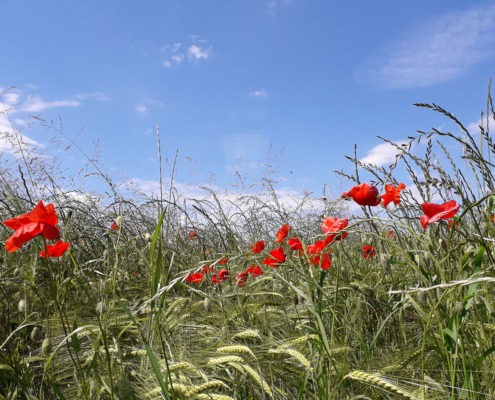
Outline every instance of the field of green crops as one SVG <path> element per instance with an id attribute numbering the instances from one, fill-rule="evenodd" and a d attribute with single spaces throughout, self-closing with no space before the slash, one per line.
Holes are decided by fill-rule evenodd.
<path id="1" fill-rule="evenodd" d="M 103 193 L 64 191 L 58 177 L 63 173 L 42 157 L 31 159 L 19 152 L 17 159 L 1 159 L 0 202 L 0 399 L 178 399 L 182 400 L 315 399 L 495 399 L 495 206 L 494 145 L 487 126 L 494 115 L 489 95 L 486 124 L 475 133 L 468 131 L 453 115 L 436 105 L 418 104 L 429 112 L 438 112 L 457 126 L 454 132 L 420 132 L 398 148 L 395 162 L 385 168 L 363 163 L 349 156 L 349 170 L 337 172 L 347 189 L 333 198 L 308 193 L 287 202 L 270 179 L 261 182 L 256 192 L 220 193 L 205 189 L 205 196 L 195 199 L 180 197 L 171 178 L 155 198 L 136 192 L 121 193 L 99 166 L 88 160 L 88 168 L 109 187 Z"/>

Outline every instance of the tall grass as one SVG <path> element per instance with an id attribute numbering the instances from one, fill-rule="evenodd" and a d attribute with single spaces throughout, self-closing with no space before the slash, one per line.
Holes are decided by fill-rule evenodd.
<path id="1" fill-rule="evenodd" d="M 13 254 L 1 248 L 0 289 L 0 398 L 13 399 L 373 399 L 482 399 L 495 397 L 494 362 L 494 241 L 495 185 L 492 160 L 495 148 L 487 127 L 495 114 L 489 93 L 486 119 L 482 119 L 479 135 L 475 137 L 453 115 L 437 105 L 418 104 L 456 123 L 457 132 L 419 132 L 402 146 L 384 139 L 398 150 L 396 160 L 385 168 L 363 163 L 356 155 L 349 157 L 354 173 L 338 172 L 351 186 L 366 180 L 381 188 L 386 184 L 408 183 L 399 205 L 386 208 L 362 207 L 349 218 L 348 236 L 331 244 L 331 267 L 326 270 L 312 264 L 311 254 L 290 250 L 287 242 L 275 243 L 275 234 L 282 224 L 291 224 L 290 237 L 298 237 L 306 248 L 324 236 L 319 226 L 325 216 L 343 217 L 351 213 L 340 198 L 322 201 L 307 193 L 290 202 L 280 197 L 275 182 L 269 179 L 261 182 L 256 193 L 247 191 L 220 192 L 204 187 L 204 197 L 186 198 L 177 192 L 172 181 L 156 198 L 135 191 L 125 192 L 105 174 L 102 165 L 90 158 L 84 174 L 100 177 L 109 189 L 94 193 L 60 179 L 64 168 L 55 161 L 25 152 L 20 131 L 5 132 L 18 154 L 1 158 L 0 213 L 2 221 L 31 210 L 39 199 L 56 205 L 62 234 L 72 247 L 59 259 L 41 259 L 38 254 L 45 244 L 38 237 Z M 443 220 L 423 229 L 419 223 L 422 202 L 443 202 L 454 198 L 463 206 L 450 225 Z M 277 269 L 262 264 L 271 251 L 281 245 L 288 257 Z M 263 267 L 263 276 L 249 275 L 244 283 L 236 276 L 254 264 Z M 221 269 L 229 270 L 229 280 L 214 285 L 210 278 Z M 257 255 L 250 250 L 253 243 L 264 238 L 267 248 Z M 185 277 L 202 270 L 206 277 L 199 283 L 187 282 Z M 362 245 L 374 245 L 377 257 L 362 257 Z M 2 225 L 1 238 L 6 240 L 13 232 Z M 109 229 L 117 218 L 119 228 Z"/>

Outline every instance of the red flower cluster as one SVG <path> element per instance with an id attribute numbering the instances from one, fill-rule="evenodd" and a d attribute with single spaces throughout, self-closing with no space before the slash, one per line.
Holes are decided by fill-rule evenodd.
<path id="1" fill-rule="evenodd" d="M 395 205 L 399 205 L 401 200 L 400 195 L 401 190 L 405 188 L 405 184 L 401 183 L 396 187 L 392 185 L 385 185 L 385 194 L 380 196 L 378 189 L 374 186 L 367 183 L 362 183 L 362 184 L 355 186 L 348 191 L 343 193 L 341 197 L 345 199 L 349 199 L 351 198 L 358 204 L 362 206 L 378 206 L 381 202 L 384 208 L 393 201 Z"/>
<path id="2" fill-rule="evenodd" d="M 38 236 L 42 236 L 48 240 L 56 240 L 59 236 L 60 232 L 57 226 L 58 222 L 58 217 L 55 208 L 53 204 L 44 205 L 41 199 L 33 210 L 29 212 L 2 222 L 4 225 L 14 230 L 14 234 L 5 242 L 5 247 L 8 252 L 14 252 L 20 249 L 23 244 Z M 47 246 L 47 255 L 45 251 L 41 251 L 42 257 L 60 257 L 68 248 L 71 244 L 60 241 L 52 246 Z"/>

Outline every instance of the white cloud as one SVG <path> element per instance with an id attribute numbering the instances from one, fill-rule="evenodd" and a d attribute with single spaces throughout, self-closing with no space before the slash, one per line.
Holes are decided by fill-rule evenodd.
<path id="1" fill-rule="evenodd" d="M 177 64 L 181 64 L 184 58 L 184 55 L 182 54 L 179 54 L 175 55 L 171 57 L 172 61 L 173 61 Z"/>
<path id="2" fill-rule="evenodd" d="M 171 68 L 172 67 L 172 63 L 168 60 L 166 60 L 163 62 L 163 66 L 167 68 Z"/>
<path id="3" fill-rule="evenodd" d="M 369 163 L 380 167 L 386 164 L 393 162 L 395 158 L 399 151 L 396 147 L 389 143 L 381 143 L 369 150 L 367 155 L 360 160 L 363 163 Z M 404 141 L 393 142 L 399 146 L 406 143 L 408 143 Z"/>
<path id="4" fill-rule="evenodd" d="M 151 98 L 146 98 L 136 105 L 135 110 L 137 112 L 141 114 L 143 114 L 147 112 L 150 107 L 155 108 L 160 108 L 165 106 L 166 105 L 162 102 L 158 100 Z"/>
<path id="5" fill-rule="evenodd" d="M 21 106 L 21 110 L 27 112 L 40 112 L 50 108 L 67 107 L 76 107 L 81 105 L 81 103 L 75 100 L 62 100 L 48 101 L 44 100 L 41 96 L 35 95 L 29 95 L 26 100 Z"/>
<path id="6" fill-rule="evenodd" d="M 41 156 L 31 152 L 36 148 L 44 148 L 43 144 L 38 142 L 19 130 L 20 128 L 24 129 L 29 127 L 29 119 L 26 113 L 37 113 L 51 108 L 66 107 L 76 107 L 82 104 L 78 101 L 72 99 L 48 101 L 39 95 L 30 94 L 26 96 L 23 92 L 15 88 L 8 89 L 0 87 L 0 152 L 14 154 L 20 150 L 27 151 L 23 156 Z M 80 99 L 87 98 L 95 98 L 101 100 L 106 96 L 99 92 L 84 94 L 73 96 Z M 29 85 L 28 89 L 36 90 L 34 86 Z"/>
<path id="7" fill-rule="evenodd" d="M 205 49 L 195 45 L 191 45 L 188 49 L 187 53 L 190 60 L 197 60 L 206 59 L 210 58 L 211 54 L 211 48 Z"/>
<path id="8" fill-rule="evenodd" d="M 147 111 L 147 107 L 143 104 L 140 104 L 135 107 L 135 111 L 141 114 L 145 113 Z"/>
<path id="9" fill-rule="evenodd" d="M 274 14 L 276 10 L 280 7 L 287 6 L 293 1 L 291 0 L 269 0 L 268 3 L 268 13 L 270 14 Z"/>
<path id="10" fill-rule="evenodd" d="M 402 39 L 390 44 L 381 54 L 377 54 L 367 61 L 356 70 L 356 76 L 358 80 L 366 81 L 386 89 L 396 89 L 428 86 L 460 77 L 477 64 L 492 58 L 494 53 L 495 35 L 495 6 L 472 8 L 468 10 L 451 12 L 438 19 L 430 19 L 417 24 Z"/>
<path id="11" fill-rule="evenodd" d="M 484 120 L 478 119 L 478 120 L 467 125 L 466 128 L 471 134 L 479 134 L 480 130 L 480 125 L 482 125 L 486 133 L 487 127 L 487 121 L 486 117 L 482 119 Z M 489 115 L 488 122 L 488 128 L 489 132 L 495 132 L 495 123 L 494 119 L 490 116 Z"/>
<path id="12" fill-rule="evenodd" d="M 21 150 L 25 151 L 36 147 L 41 148 L 44 146 L 28 136 L 23 134 L 14 128 L 11 123 L 7 115 L 0 113 L 0 153 L 6 153 L 13 154 L 17 151 L 23 149 Z M 16 123 L 21 121 L 25 124 L 24 120 L 16 120 Z"/>
<path id="13" fill-rule="evenodd" d="M 268 94 L 267 90 L 263 88 L 263 89 L 250 92 L 249 96 L 250 95 L 252 97 L 258 97 L 265 98 L 269 95 Z"/>
<path id="14" fill-rule="evenodd" d="M 98 91 L 94 92 L 77 94 L 74 96 L 76 99 L 83 100 L 91 100 L 93 99 L 99 101 L 106 101 L 110 100 L 110 96 L 108 94 L 101 92 Z"/>
<path id="15" fill-rule="evenodd" d="M 261 194 L 246 190 L 237 192 L 230 191 L 214 186 L 205 187 L 201 186 L 186 184 L 175 181 L 174 186 L 175 191 L 181 198 L 191 200 L 210 200 L 212 204 L 218 200 L 222 206 L 223 212 L 228 216 L 239 218 L 239 208 L 251 209 L 254 203 L 277 207 L 280 205 L 288 210 L 293 210 L 298 209 L 299 213 L 308 210 L 319 210 L 323 211 L 324 205 L 320 198 L 308 198 L 300 191 L 287 188 L 279 188 L 274 190 L 278 204 L 275 204 L 273 193 L 268 193 Z M 134 178 L 127 182 L 128 187 L 142 192 L 151 197 L 158 198 L 160 194 L 160 186 L 159 181 Z M 164 183 L 163 193 L 168 192 L 169 181 Z M 305 206 L 304 209 L 299 208 L 304 201 Z M 214 201 L 211 193 L 215 193 L 215 197 Z"/>

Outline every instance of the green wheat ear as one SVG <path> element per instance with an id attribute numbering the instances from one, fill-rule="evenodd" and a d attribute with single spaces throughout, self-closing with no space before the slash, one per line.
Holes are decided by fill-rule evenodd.
<path id="1" fill-rule="evenodd" d="M 363 371 L 354 371 L 343 377 L 350 379 L 375 387 L 379 388 L 387 392 L 393 393 L 400 396 L 405 399 L 414 400 L 420 400 L 414 393 L 406 391 L 397 386 L 398 385 L 393 384 L 379 375 L 375 374 L 368 373 Z"/>
<path id="2" fill-rule="evenodd" d="M 248 329 L 241 332 L 239 332 L 232 336 L 232 339 L 261 339 L 261 337 L 258 331 L 253 329 Z"/>

